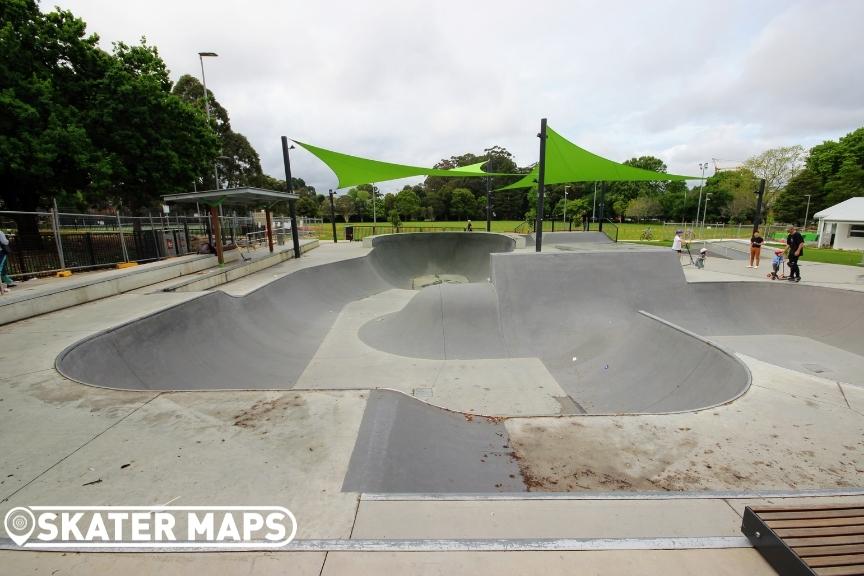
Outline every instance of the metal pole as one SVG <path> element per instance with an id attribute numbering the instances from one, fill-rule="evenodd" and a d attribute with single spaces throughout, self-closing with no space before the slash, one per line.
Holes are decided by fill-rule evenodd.
<path id="1" fill-rule="evenodd" d="M 129 258 L 122 228 L 122 225 L 119 211 L 119 207 L 115 212 L 120 239 L 123 257 L 125 262 L 129 262 Z"/>
<path id="2" fill-rule="evenodd" d="M 766 179 L 760 179 L 759 186 L 757 193 L 757 199 L 755 213 L 753 221 L 753 228 L 752 232 L 755 234 L 759 227 L 761 223 L 761 216 L 763 199 L 766 183 Z"/>
<path id="3" fill-rule="evenodd" d="M 708 201 L 710 198 L 710 194 L 707 194 L 705 200 L 703 215 L 702 224 L 702 228 L 704 232 L 706 221 L 707 211 Z"/>
<path id="4" fill-rule="evenodd" d="M 809 210 L 809 206 L 811 197 L 808 193 L 807 198 L 807 205 L 805 213 L 804 225 L 803 226 L 805 232 L 806 232 L 807 222 L 808 222 Z"/>
<path id="5" fill-rule="evenodd" d="M 375 187 L 375 183 L 373 181 L 372 185 L 373 207 L 373 235 L 375 234 L 375 230 L 377 223 L 377 210 L 376 212 L 377 204 L 377 192 Z M 347 219 L 346 224 L 347 226 Z"/>
<path id="6" fill-rule="evenodd" d="M 211 117 L 210 112 L 209 101 L 207 92 L 206 81 L 204 70 L 203 59 L 204 56 L 218 56 L 214 53 L 199 53 L 199 58 L 201 67 L 203 91 L 204 91 L 205 108 L 208 121 L 208 125 L 210 125 Z M 214 160 L 214 189 L 219 189 L 217 164 Z M 220 209 L 221 211 L 221 204 Z"/>
<path id="7" fill-rule="evenodd" d="M 702 178 L 700 182 L 699 200 L 697 204 L 697 209 L 696 216 L 694 222 L 694 228 L 698 227 L 699 221 L 699 215 L 701 207 L 702 195 L 705 179 L 704 181 L 704 176 L 705 170 L 707 166 L 707 162 L 705 163 L 699 163 Z"/>
<path id="8" fill-rule="evenodd" d="M 334 244 L 337 243 L 337 235 L 335 217 L 334 193 L 330 188 L 329 193 L 331 219 L 333 239 Z"/>
<path id="9" fill-rule="evenodd" d="M 298 236 L 296 213 L 296 203 L 294 199 L 289 199 L 289 208 L 294 254 L 294 258 L 299 258 L 300 254 L 299 235 Z M 293 188 L 290 164 L 288 141 L 286 136 L 281 137 L 283 153 L 283 158 L 285 169 L 287 190 L 289 194 L 293 194 Z"/>
<path id="10" fill-rule="evenodd" d="M 155 226 L 153 221 L 152 214 L 148 211 L 148 215 L 151 227 L 151 233 L 153 238 L 155 250 L 155 259 L 159 260 L 160 256 L 160 252 L 158 240 L 157 238 Z"/>
<path id="11" fill-rule="evenodd" d="M 542 252 L 542 232 L 545 185 L 545 157 L 547 134 L 547 119 L 542 117 L 540 133 L 537 135 L 540 139 L 540 151 L 538 177 L 538 190 L 535 232 L 536 241 L 535 244 L 535 252 Z"/>
<path id="12" fill-rule="evenodd" d="M 60 267 L 61 269 L 65 269 L 65 260 L 63 251 L 62 240 L 60 233 L 59 220 L 56 198 L 53 199 L 52 222 L 52 227 L 54 232 L 55 242 L 57 248 Z"/>
<path id="13" fill-rule="evenodd" d="M 486 231 L 491 233 L 491 214 L 492 210 L 491 205 L 491 177 L 487 176 L 486 181 Z M 491 157 L 491 153 L 489 153 L 487 161 L 487 171 L 490 171 Z"/>
<path id="14" fill-rule="evenodd" d="M 566 216 L 567 200 L 567 192 L 570 187 L 570 186 L 565 185 L 564 188 L 564 200 L 563 219 L 566 226 L 567 220 Z"/>

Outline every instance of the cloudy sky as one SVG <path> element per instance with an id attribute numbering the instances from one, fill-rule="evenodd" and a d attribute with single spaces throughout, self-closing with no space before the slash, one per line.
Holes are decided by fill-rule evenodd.
<path id="1" fill-rule="evenodd" d="M 798 144 L 808 147 L 864 126 L 864 0 L 757 1 L 653 0 L 649 2 L 580 1 L 320 0 L 227 1 L 161 0 L 134 2 L 111 0 L 63 0 L 55 3 L 83 18 L 108 49 L 113 41 L 135 42 L 142 36 L 158 47 L 174 78 L 186 73 L 200 78 L 198 51 L 215 51 L 220 57 L 205 60 L 208 87 L 229 111 L 233 128 L 247 136 L 261 156 L 264 172 L 282 178 L 281 134 L 347 153 L 401 163 L 429 166 L 446 157 L 499 145 L 511 150 L 520 166 L 537 161 L 539 119 L 545 116 L 557 131 L 585 148 L 619 161 L 646 153 L 662 158 L 674 173 L 699 174 L 699 163 L 718 158 L 723 168 L 770 147 Z M 324 192 L 336 184 L 332 172 L 304 150 L 292 152 L 293 173 Z M 397 189 L 410 180 L 381 186 L 385 190 Z M 42 10 L 52 9 L 54 2 L 43 0 Z"/>

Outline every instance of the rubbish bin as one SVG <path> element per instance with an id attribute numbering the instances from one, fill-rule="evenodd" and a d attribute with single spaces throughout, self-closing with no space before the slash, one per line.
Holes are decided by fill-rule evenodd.
<path id="1" fill-rule="evenodd" d="M 346 241 L 353 241 L 354 237 L 353 230 L 353 226 L 346 226 L 345 229 L 345 237 Z"/>

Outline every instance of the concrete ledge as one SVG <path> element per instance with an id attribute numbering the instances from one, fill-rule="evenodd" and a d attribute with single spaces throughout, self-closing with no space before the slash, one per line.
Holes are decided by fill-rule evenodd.
<path id="1" fill-rule="evenodd" d="M 239 279 L 293 258 L 294 256 L 293 248 L 289 247 L 284 250 L 247 263 L 242 262 L 228 268 L 217 269 L 204 275 L 182 281 L 177 284 L 163 289 L 164 292 L 186 292 L 205 291 L 226 283 Z M 301 241 L 300 250 L 302 254 L 319 246 L 319 241 L 316 239 Z"/>
<path id="2" fill-rule="evenodd" d="M 197 272 L 217 266 L 216 257 L 208 255 L 196 255 L 171 259 L 136 267 L 97 273 L 90 277 L 72 279 L 36 289 L 22 291 L 3 298 L 0 302 L 0 325 L 2 325 L 127 292 L 150 285 Z"/>

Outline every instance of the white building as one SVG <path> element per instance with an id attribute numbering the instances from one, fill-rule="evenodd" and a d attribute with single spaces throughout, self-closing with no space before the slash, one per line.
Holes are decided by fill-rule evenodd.
<path id="1" fill-rule="evenodd" d="M 814 218 L 819 220 L 819 246 L 848 250 L 864 250 L 864 197 L 854 197 L 814 214 Z"/>

